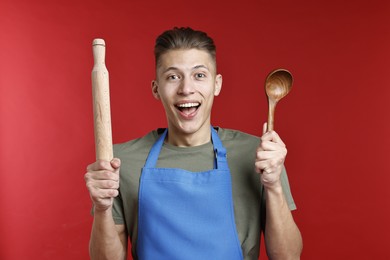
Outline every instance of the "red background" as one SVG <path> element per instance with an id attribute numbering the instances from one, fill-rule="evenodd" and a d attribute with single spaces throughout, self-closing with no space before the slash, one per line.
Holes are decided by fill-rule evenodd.
<path id="1" fill-rule="evenodd" d="M 299 209 L 293 213 L 304 237 L 303 259 L 390 259 L 388 244 L 390 240 L 390 191 L 389 187 L 390 123 L 389 117 L 390 101 L 390 1 L 271 1 L 255 0 L 229 1 L 139 1 L 133 0 L 97 1 L 45 1 L 1 0 L 0 5 L 0 113 L 1 117 L 0 259 L 87 259 L 89 234 L 92 219 L 89 213 L 91 205 L 83 178 L 86 165 L 94 160 L 93 118 L 90 74 L 93 65 L 91 43 L 94 38 L 103 37 L 107 44 L 107 65 L 110 75 L 113 133 L 114 142 L 121 142 L 144 134 L 152 129 L 166 126 L 161 104 L 151 96 L 150 83 L 154 76 L 153 46 L 155 37 L 164 30 L 176 26 L 188 26 L 207 31 L 217 42 L 219 71 L 225 76 L 222 92 L 215 102 L 212 124 L 258 134 L 267 115 L 267 105 L 263 88 L 266 75 L 274 68 L 285 67 L 293 73 L 295 81 L 291 94 L 279 103 L 276 113 L 276 128 L 289 148 L 286 164 L 294 197 Z"/>

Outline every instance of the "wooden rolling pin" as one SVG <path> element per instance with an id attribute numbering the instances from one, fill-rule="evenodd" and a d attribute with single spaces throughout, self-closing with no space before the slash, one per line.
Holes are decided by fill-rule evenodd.
<path id="1" fill-rule="evenodd" d="M 105 64 L 105 41 L 102 39 L 94 39 L 92 45 L 94 64 L 92 72 L 92 86 L 93 100 L 94 122 L 95 145 L 96 153 L 96 160 L 102 160 L 111 161 L 113 157 L 112 137 L 110 104 L 109 81 L 109 74 Z"/>

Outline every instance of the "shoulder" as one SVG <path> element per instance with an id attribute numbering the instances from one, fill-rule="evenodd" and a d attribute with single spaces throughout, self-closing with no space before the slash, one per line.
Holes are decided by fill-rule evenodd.
<path id="1" fill-rule="evenodd" d="M 232 129 L 221 128 L 217 128 L 219 137 L 225 146 L 244 146 L 249 148 L 250 147 L 258 147 L 260 140 L 261 139 L 257 136 L 240 131 Z"/>
<path id="2" fill-rule="evenodd" d="M 164 129 L 158 129 L 151 131 L 142 137 L 137 138 L 126 142 L 115 144 L 113 147 L 115 156 L 118 156 L 122 154 L 126 154 L 136 152 L 141 153 L 145 151 L 145 152 L 149 152 L 150 149 Z"/>
<path id="3" fill-rule="evenodd" d="M 230 129 L 218 128 L 218 134 L 224 146 L 227 151 L 228 157 L 230 158 L 230 162 L 233 162 L 238 165 L 247 164 L 252 165 L 252 161 L 254 161 L 256 152 L 260 142 L 260 137 L 255 136 L 241 131 Z"/>

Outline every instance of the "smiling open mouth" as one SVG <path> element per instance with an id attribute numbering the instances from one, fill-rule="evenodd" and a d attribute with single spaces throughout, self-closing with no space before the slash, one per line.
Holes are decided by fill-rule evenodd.
<path id="1" fill-rule="evenodd" d="M 199 108 L 201 104 L 197 102 L 193 102 L 195 103 L 187 103 L 177 104 L 176 107 L 181 112 L 187 115 L 189 115 L 193 113 Z"/>

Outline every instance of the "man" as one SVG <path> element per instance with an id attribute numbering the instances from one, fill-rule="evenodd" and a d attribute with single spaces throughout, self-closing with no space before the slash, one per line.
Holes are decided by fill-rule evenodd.
<path id="1" fill-rule="evenodd" d="M 128 236 L 131 240 L 133 259 L 258 259 L 260 235 L 263 230 L 269 259 L 299 259 L 302 248 L 302 238 L 289 210 L 296 209 L 289 190 L 287 177 L 283 165 L 287 152 L 285 145 L 275 131 L 266 132 L 259 138 L 238 131 L 211 127 L 211 110 L 214 97 L 220 93 L 222 85 L 222 76 L 217 73 L 215 46 L 212 39 L 205 33 L 187 28 L 176 28 L 165 32 L 157 38 L 155 47 L 156 79 L 152 81 L 152 92 L 154 97 L 163 103 L 169 128 L 152 131 L 144 137 L 114 146 L 115 158 L 110 162 L 98 161 L 88 166 L 85 179 L 94 207 L 94 219 L 90 243 L 90 254 L 92 259 L 126 259 Z"/>

